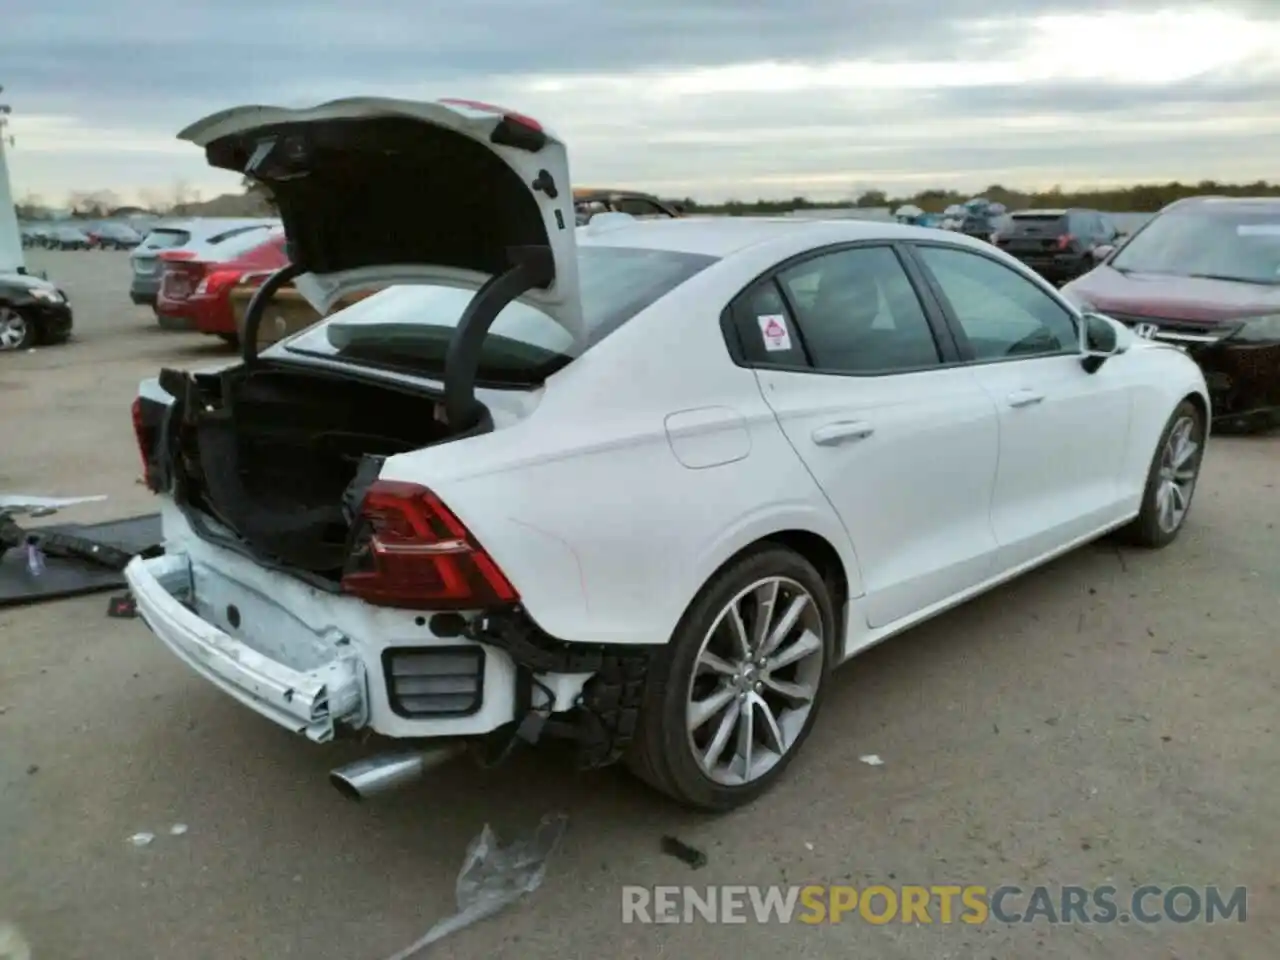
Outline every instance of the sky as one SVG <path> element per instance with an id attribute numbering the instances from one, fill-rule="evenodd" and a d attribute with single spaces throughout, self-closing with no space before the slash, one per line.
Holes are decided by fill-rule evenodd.
<path id="1" fill-rule="evenodd" d="M 125 201 L 161 202 L 238 190 L 238 178 L 207 167 L 200 149 L 175 139 L 177 130 L 210 112 L 245 103 L 303 106 L 352 95 L 484 99 L 536 117 L 568 142 L 574 183 L 630 187 L 705 200 L 798 196 L 839 200 L 872 188 L 903 196 L 933 186 L 975 191 L 995 182 L 1024 190 L 1168 180 L 1280 180 L 1280 0 L 764 0 L 756 7 L 738 0 L 399 0 L 216 0 L 158 4 L 153 0 L 39 0 L 0 13 L 0 101 L 11 104 L 9 162 L 14 196 L 61 206 L 71 191 L 111 190 Z"/>

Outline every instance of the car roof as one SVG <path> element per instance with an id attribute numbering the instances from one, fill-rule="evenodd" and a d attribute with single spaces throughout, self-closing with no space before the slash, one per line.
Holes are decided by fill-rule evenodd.
<path id="1" fill-rule="evenodd" d="M 817 237 L 829 237 L 835 227 L 842 241 L 939 238 L 938 230 L 877 220 L 743 217 L 717 217 L 668 219 L 622 220 L 598 218 L 586 226 L 578 228 L 578 243 L 584 246 L 608 246 L 663 250 L 723 258 L 745 248 L 787 236 L 797 236 L 807 232 Z"/>
<path id="2" fill-rule="evenodd" d="M 1037 217 L 1050 217 L 1048 216 L 1060 217 L 1068 214 L 1071 210 L 1064 208 L 1060 209 L 1030 209 L 1011 212 L 1010 216 L 1015 218 L 1036 216 Z"/>
<path id="3" fill-rule="evenodd" d="M 1208 205 L 1243 209 L 1260 207 L 1272 207 L 1280 205 L 1280 197 L 1269 196 L 1247 197 L 1207 196 L 1196 196 L 1182 199 L 1171 204 L 1166 209 L 1176 207 Z"/>

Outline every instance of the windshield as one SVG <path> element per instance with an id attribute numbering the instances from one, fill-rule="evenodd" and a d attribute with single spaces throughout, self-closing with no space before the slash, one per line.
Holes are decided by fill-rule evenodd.
<path id="1" fill-rule="evenodd" d="M 290 351 L 435 375 L 442 373 L 444 356 L 455 326 L 474 294 L 468 290 L 438 286 L 395 286 L 379 292 L 340 311 L 329 322 L 311 328 L 286 344 Z M 715 261 L 715 257 L 667 251 L 600 246 L 579 248 L 579 280 L 588 332 L 587 349 Z M 572 336 L 547 315 L 533 307 L 514 301 L 501 312 L 491 328 L 482 351 L 478 379 L 484 383 L 537 384 L 576 356 Z"/>
<path id="2" fill-rule="evenodd" d="M 1235 207 L 1215 209 L 1205 206 L 1182 211 L 1177 210 L 1159 215 L 1120 250 L 1110 265 L 1117 271 L 1206 277 L 1264 284 L 1280 284 L 1280 205 L 1273 211 Z"/>

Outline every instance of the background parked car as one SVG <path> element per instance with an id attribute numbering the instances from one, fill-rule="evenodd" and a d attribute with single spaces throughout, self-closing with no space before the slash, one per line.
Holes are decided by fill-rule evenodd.
<path id="1" fill-rule="evenodd" d="M 191 329 L 205 334 L 218 336 L 230 343 L 238 342 L 236 320 L 229 293 L 248 274 L 264 276 L 288 263 L 284 234 L 278 230 L 267 231 L 249 230 L 206 248 L 219 259 L 175 259 L 170 251 L 160 252 L 163 270 L 156 306 L 161 325 L 168 329 Z"/>
<path id="2" fill-rule="evenodd" d="M 1210 392 L 1216 425 L 1240 429 L 1259 429 L 1280 423 L 1280 199 L 1199 197 L 1180 201 L 1165 208 L 1119 247 L 1099 246 L 1100 266 L 1063 288 L 1063 295 L 1123 322 L 1141 335 L 1182 347 L 1202 366 Z"/>
<path id="3" fill-rule="evenodd" d="M 1019 211 L 1008 216 L 991 239 L 997 247 L 1022 261 L 1050 281 L 1061 284 L 1075 279 L 1095 268 L 1100 248 L 1115 246 L 1119 233 L 1113 222 L 1098 211 L 1073 208 L 1069 209 Z"/>
<path id="4" fill-rule="evenodd" d="M 277 221 L 259 218 L 248 219 L 204 218 L 162 222 L 154 226 L 139 245 L 130 254 L 132 273 L 130 295 L 133 303 L 155 307 L 162 277 L 162 264 L 159 258 L 160 251 L 166 251 L 168 259 L 181 258 L 194 259 L 199 258 L 216 259 L 218 254 L 209 249 L 234 237 L 253 231 L 266 231 L 278 225 Z"/>
<path id="5" fill-rule="evenodd" d="M 0 273 L 0 352 L 27 349 L 38 344 L 54 343 L 66 340 L 72 329 L 72 311 L 65 295 L 56 285 L 44 279 L 23 273 Z"/>
<path id="6" fill-rule="evenodd" d="M 142 240 L 142 235 L 130 225 L 116 222 L 108 222 L 97 225 L 86 231 L 97 249 L 110 250 L 127 250 L 135 248 Z"/>
<path id="7" fill-rule="evenodd" d="M 683 216 L 683 212 L 678 205 L 661 200 L 655 196 L 635 191 L 598 188 L 578 188 L 573 191 L 578 225 L 583 225 L 600 212 L 621 212 L 640 219 L 663 218 L 674 218 Z"/>
<path id="8" fill-rule="evenodd" d="M 62 250 L 88 250 L 92 245 L 92 241 L 86 233 L 77 227 L 63 225 L 56 227 L 52 230 L 47 244 L 51 249 Z"/>

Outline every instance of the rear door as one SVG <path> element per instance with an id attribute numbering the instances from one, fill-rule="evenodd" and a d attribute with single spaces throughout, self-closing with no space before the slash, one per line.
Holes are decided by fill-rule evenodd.
<path id="1" fill-rule="evenodd" d="M 1122 516 L 1126 492 L 1121 488 L 1121 471 L 1127 449 L 1130 414 L 1130 389 L 1119 364 L 1105 364 L 1091 375 L 1081 365 L 1082 341 L 1075 313 L 1041 283 L 992 256 L 974 250 L 920 242 L 912 246 L 948 316 L 962 357 L 999 411 L 999 465 L 992 504 L 992 519 L 999 546 L 998 570 L 1007 571 L 1065 545 Z"/>
<path id="2" fill-rule="evenodd" d="M 850 534 L 863 575 L 868 626 L 881 627 L 925 609 L 983 581 L 991 571 L 996 545 L 988 513 L 997 460 L 998 430 L 995 407 L 967 367 L 946 365 L 957 357 L 942 320 L 927 309 L 893 245 L 875 244 L 844 247 L 797 260 L 753 285 L 730 307 L 745 361 L 754 367 L 764 396 L 790 442 L 825 493 Z"/>

